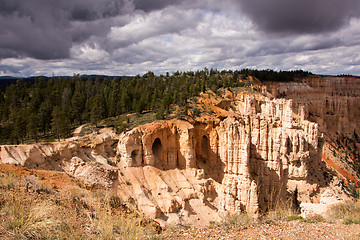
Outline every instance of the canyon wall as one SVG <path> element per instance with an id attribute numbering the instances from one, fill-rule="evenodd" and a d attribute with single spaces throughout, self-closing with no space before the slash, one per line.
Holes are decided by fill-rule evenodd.
<path id="1" fill-rule="evenodd" d="M 148 166 L 163 170 L 177 169 L 190 170 L 194 168 L 202 171 L 202 179 L 211 179 L 216 189 L 216 197 L 207 202 L 220 213 L 229 212 L 241 212 L 245 211 L 255 216 L 272 208 L 291 198 L 295 194 L 298 201 L 305 202 L 318 202 L 321 188 L 329 185 L 331 178 L 326 174 L 325 163 L 321 161 L 321 148 L 322 141 L 317 124 L 303 119 L 293 119 L 292 100 L 278 99 L 272 100 L 268 98 L 250 95 L 244 95 L 235 99 L 241 99 L 234 102 L 237 109 L 224 118 L 218 117 L 197 118 L 189 122 L 177 120 L 167 121 L 161 121 L 139 127 L 123 134 L 119 137 L 118 150 L 120 161 L 128 168 L 143 168 Z M 147 199 L 158 198 L 157 196 L 152 196 Z"/>
<path id="2" fill-rule="evenodd" d="M 309 78 L 303 79 L 301 81 L 290 83 L 267 83 L 269 92 L 270 92 L 276 97 L 284 97 L 288 99 L 292 99 L 294 105 L 303 105 L 305 108 L 305 117 L 310 120 L 318 123 L 322 132 L 323 132 L 333 136 L 330 137 L 347 136 L 351 138 L 354 136 L 354 131 L 358 132 L 360 128 L 360 120 L 358 119 L 360 115 L 360 109 L 359 105 L 360 97 L 360 78 L 350 77 L 313 77 Z M 295 106 L 294 111 L 298 110 Z"/>
<path id="3" fill-rule="evenodd" d="M 346 169 L 359 179 L 360 177 L 360 78 L 350 77 L 323 77 L 315 76 L 296 81 L 291 83 L 279 83 L 269 82 L 265 83 L 265 92 L 269 92 L 274 97 L 283 97 L 287 99 L 291 99 L 295 115 L 301 114 L 310 121 L 318 123 L 320 132 L 324 134 L 325 146 L 324 153 L 338 165 Z M 301 113 L 297 113 L 300 108 Z M 303 106 L 302 110 L 299 106 Z"/>
<path id="4" fill-rule="evenodd" d="M 83 138 L 75 138 L 60 142 L 48 143 L 43 143 L 28 145 L 4 145 L 0 146 L 0 159 L 2 164 L 9 164 L 26 167 L 32 169 L 52 170 L 63 171 L 81 181 L 86 185 L 90 187 L 111 187 L 113 183 L 117 178 L 117 169 L 112 162 L 116 157 L 116 150 L 113 145 L 117 143 L 117 137 L 114 132 L 107 130 L 97 135 L 87 136 Z"/>
<path id="5" fill-rule="evenodd" d="M 256 216 L 280 205 L 293 203 L 296 208 L 298 203 L 319 203 L 321 195 L 325 192 L 333 194 L 339 200 L 346 197 L 336 176 L 336 168 L 323 160 L 330 146 L 326 140 L 342 135 L 351 137 L 359 128 L 359 79 L 342 80 L 320 79 L 315 78 L 293 83 L 269 83 L 263 86 L 263 94 L 256 92 L 247 92 L 242 89 L 225 90 L 222 97 L 210 93 L 202 95 L 196 105 L 203 112 L 198 116 L 187 117 L 186 121 L 178 119 L 159 121 L 143 125 L 117 135 L 109 129 L 104 129 L 101 133 L 83 137 L 77 137 L 56 143 L 12 146 L 1 146 L 0 153 L 1 163 L 13 164 L 33 168 L 63 171 L 90 187 L 103 188 L 112 188 L 125 204 L 143 215 L 157 220 L 163 225 L 179 223 L 188 223 L 201 225 L 220 220 L 223 215 L 244 211 Z M 332 156 L 332 163 L 336 162 Z"/>

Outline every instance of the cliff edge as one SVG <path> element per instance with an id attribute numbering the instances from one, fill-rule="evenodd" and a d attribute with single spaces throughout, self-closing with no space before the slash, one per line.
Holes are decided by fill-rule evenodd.
<path id="1" fill-rule="evenodd" d="M 326 202 L 323 197 L 329 196 L 337 201 L 348 199 L 340 180 L 351 177 L 356 184 L 359 178 L 356 168 L 356 152 L 359 146 L 355 137 L 355 150 L 352 156 L 353 165 L 345 159 L 340 159 L 343 153 L 351 153 L 348 147 L 335 154 L 337 136 L 353 139 L 359 128 L 359 79 L 353 79 L 355 87 L 332 89 L 343 84 L 326 84 L 334 80 L 319 78 L 296 83 L 280 84 L 267 83 L 257 86 L 263 93 L 241 89 L 224 90 L 218 95 L 211 92 L 201 95 L 190 108 L 199 110 L 190 112 L 184 119 L 163 120 L 143 125 L 118 135 L 109 129 L 104 129 L 97 135 L 79 137 L 56 143 L 12 146 L 1 146 L 0 155 L 2 163 L 13 164 L 33 168 L 63 171 L 81 181 L 89 187 L 112 188 L 125 204 L 146 216 L 156 220 L 163 225 L 181 223 L 188 223 L 201 225 L 220 220 L 223 215 L 236 212 L 246 212 L 256 217 L 265 212 L 279 206 L 284 205 L 299 208 L 301 203 L 317 204 Z M 326 97 L 318 95 L 323 85 L 327 87 L 325 93 Z M 327 112 L 332 109 L 334 113 L 332 118 L 327 118 Z M 330 98 L 333 91 L 340 97 Z M 344 103 L 342 97 L 347 99 Z"/>

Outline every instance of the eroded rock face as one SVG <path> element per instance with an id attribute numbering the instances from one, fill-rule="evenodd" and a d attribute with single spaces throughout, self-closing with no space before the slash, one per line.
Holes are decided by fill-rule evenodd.
<path id="1" fill-rule="evenodd" d="M 5 145 L 0 147 L 0 153 L 1 163 L 11 164 L 36 169 L 63 171 L 79 180 L 89 187 L 102 187 L 111 188 L 117 178 L 117 168 L 110 166 L 113 160 L 116 157 L 113 145 L 118 141 L 113 131 L 107 130 L 95 136 L 90 136 L 83 138 L 70 139 L 62 142 L 48 143 L 29 145 L 15 145 L 7 146 Z"/>
<path id="2" fill-rule="evenodd" d="M 324 217 L 326 217 L 326 216 L 328 212 L 334 205 L 339 204 L 344 202 L 344 199 L 339 197 L 339 193 L 335 193 L 333 190 L 327 189 L 321 195 L 320 199 L 320 203 L 314 203 L 304 202 L 300 204 L 301 210 L 301 215 L 304 219 L 305 218 L 316 215 L 320 215 Z"/>
<path id="3" fill-rule="evenodd" d="M 195 150 L 193 147 L 193 127 L 190 123 L 176 120 L 176 121 L 161 121 L 139 127 L 129 132 L 121 134 L 118 146 L 118 153 L 122 161 L 129 167 L 137 167 L 151 165 L 163 170 L 177 168 L 181 169 L 195 167 Z"/>
<path id="4" fill-rule="evenodd" d="M 290 193 L 299 192 L 297 198 L 302 201 L 318 201 L 318 193 L 321 187 L 325 186 L 329 180 L 322 175 L 325 170 L 321 158 L 321 140 L 317 124 L 303 119 L 296 120 L 293 118 L 292 101 L 283 99 L 271 100 L 267 98 L 256 99 L 251 95 L 247 95 L 237 105 L 241 111 L 237 111 L 224 119 L 218 118 L 198 119 L 191 123 L 179 120 L 169 121 L 161 121 L 139 127 L 121 135 L 118 145 L 118 152 L 121 157 L 119 161 L 129 168 L 141 168 L 149 166 L 162 170 L 177 169 L 189 170 L 194 168 L 203 171 L 202 179 L 212 179 L 213 189 L 216 189 L 216 197 L 207 202 L 216 210 L 212 215 L 218 215 L 218 212 L 238 212 L 245 211 L 256 216 L 260 211 L 264 211 L 279 204 L 279 200 L 285 200 Z M 184 208 L 175 207 L 171 212 L 175 210 L 179 212 Z M 149 200 L 158 196 L 150 196 Z M 168 210 L 161 212 L 167 214 Z"/>
<path id="5" fill-rule="evenodd" d="M 118 169 L 114 167 L 104 164 L 100 165 L 96 162 L 86 162 L 78 157 L 73 157 L 70 161 L 70 167 L 65 169 L 66 173 L 80 180 L 85 184 L 91 188 L 95 187 L 100 188 L 104 187 L 107 188 L 111 188 L 118 177 Z"/>
<path id="6" fill-rule="evenodd" d="M 1 146 L 0 156 L 2 163 L 15 164 L 27 167 L 63 171 L 93 187 L 112 188 L 124 203 L 146 216 L 157 220 L 163 225 L 178 223 L 188 223 L 202 225 L 219 220 L 224 214 L 245 211 L 255 216 L 292 199 L 302 203 L 324 204 L 325 199 L 345 200 L 346 196 L 341 193 L 341 187 L 332 185 L 334 177 L 329 173 L 330 168 L 322 159 L 330 145 L 324 141 L 326 134 L 334 134 L 333 129 L 339 131 L 341 123 L 346 123 L 341 131 L 345 135 L 358 128 L 359 121 L 354 121 L 360 114 L 359 109 L 352 111 L 358 104 L 353 98 L 358 98 L 357 89 L 341 89 L 337 96 L 349 98 L 344 102 L 332 98 L 318 99 L 315 94 L 321 94 L 321 86 L 326 86 L 326 94 L 334 94 L 335 90 L 331 90 L 327 81 L 317 83 L 314 79 L 309 82 L 293 83 L 266 86 L 276 90 L 268 92 L 263 85 L 264 95 L 225 91 L 224 98 L 218 99 L 215 95 L 204 97 L 199 100 L 199 105 L 211 110 L 213 114 L 185 120 L 159 121 L 141 126 L 117 135 L 110 131 L 105 131 L 98 135 L 56 143 L 21 146 Z M 268 98 L 277 94 L 292 95 L 292 99 Z M 334 110 L 334 123 L 325 117 L 330 109 Z M 315 101 L 309 103 L 301 94 Z M 347 92 L 344 96 L 341 91 Z"/>
<path id="7" fill-rule="evenodd" d="M 282 96 L 293 100 L 293 105 L 304 105 L 306 117 L 320 125 L 320 130 L 329 134 L 337 137 L 341 135 L 353 137 L 354 131 L 358 131 L 360 127 L 360 121 L 353 121 L 360 116 L 359 99 L 360 101 L 360 79 L 352 77 L 341 77 L 325 78 L 316 77 L 305 79 L 301 82 L 287 83 L 280 83 L 272 85 L 268 88 L 274 96 Z M 294 110 L 297 110 L 295 106 Z"/>
<path id="8" fill-rule="evenodd" d="M 360 78 L 350 77 L 315 77 L 317 76 L 290 83 L 266 83 L 267 90 L 275 97 L 284 97 L 293 101 L 293 107 L 295 114 L 303 114 L 306 119 L 318 123 L 319 129 L 324 135 L 324 140 L 334 146 L 333 151 L 341 151 L 344 159 L 348 155 L 350 159 L 346 159 L 347 162 L 352 161 L 355 168 L 359 168 L 360 164 L 360 123 L 359 119 L 360 113 Z M 337 164 L 346 168 L 346 162 L 341 161 L 341 157 L 338 156 L 332 160 Z M 360 173 L 352 172 L 352 174 L 360 178 Z M 299 113 L 298 110 L 300 105 L 304 107 Z"/>

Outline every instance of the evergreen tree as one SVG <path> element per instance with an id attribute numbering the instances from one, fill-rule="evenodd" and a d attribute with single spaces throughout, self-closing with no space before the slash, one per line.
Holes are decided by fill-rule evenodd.
<path id="1" fill-rule="evenodd" d="M 100 94 L 96 94 L 96 95 L 94 98 L 91 110 L 90 117 L 91 123 L 96 125 L 97 127 L 97 124 L 101 119 L 104 112 L 102 104 L 102 99 Z"/>
<path id="2" fill-rule="evenodd" d="M 33 139 L 37 142 L 38 142 L 38 135 L 40 128 L 40 123 L 38 115 L 37 115 L 34 113 L 30 113 L 29 117 L 28 115 L 27 131 L 29 135 L 29 137 Z"/>
<path id="3" fill-rule="evenodd" d="M 52 120 L 51 124 L 53 132 L 55 133 L 59 141 L 61 137 L 64 138 L 68 136 L 70 132 L 70 122 L 68 117 L 64 110 L 57 106 L 53 108 L 52 115 Z"/>
<path id="4" fill-rule="evenodd" d="M 27 121 L 27 117 L 24 109 L 20 109 L 16 108 L 11 113 L 9 117 L 11 119 L 9 119 L 12 124 L 11 135 L 12 141 L 15 141 L 17 145 L 18 144 L 23 141 L 26 136 L 27 132 L 26 133 Z"/>
<path id="5" fill-rule="evenodd" d="M 29 139 L 36 139 L 54 134 L 59 138 L 67 136 L 71 127 L 90 121 L 95 124 L 102 119 L 109 116 L 113 117 L 124 113 L 135 112 L 141 113 L 145 110 L 151 110 L 156 113 L 157 119 L 163 119 L 169 112 L 170 104 L 176 104 L 181 107 L 187 105 L 187 99 L 196 96 L 210 88 L 215 92 L 221 87 L 230 87 L 245 86 L 246 81 L 238 81 L 252 75 L 262 81 L 292 81 L 296 78 L 311 75 L 311 73 L 300 71 L 283 71 L 277 72 L 270 70 L 258 70 L 244 69 L 237 71 L 220 71 L 206 68 L 202 71 L 176 72 L 172 75 L 168 74 L 157 76 L 151 71 L 141 76 L 122 78 L 102 78 L 98 77 L 94 80 L 90 78 L 84 80 L 78 75 L 71 77 L 54 77 L 47 79 L 40 77 L 31 81 L 20 79 L 0 92 L 0 143 L 18 143 Z"/>
<path id="6" fill-rule="evenodd" d="M 124 113 L 128 112 L 130 108 L 129 109 L 130 103 L 130 98 L 127 93 L 125 89 L 123 92 L 122 90 L 121 97 L 120 105 L 121 109 L 121 112 Z"/>

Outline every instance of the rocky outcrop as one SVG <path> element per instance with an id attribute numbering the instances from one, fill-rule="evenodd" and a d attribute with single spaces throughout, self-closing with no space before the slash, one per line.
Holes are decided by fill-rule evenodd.
<path id="1" fill-rule="evenodd" d="M 16 165 L 34 169 L 52 170 L 63 171 L 81 181 L 86 185 L 90 187 L 112 187 L 112 185 L 117 178 L 117 168 L 112 167 L 111 165 L 116 157 L 116 148 L 114 151 L 114 145 L 117 141 L 116 136 L 113 132 L 108 129 L 99 134 L 82 138 L 71 139 L 61 142 L 36 144 L 32 145 L 20 145 L 0 146 L 0 155 L 1 163 Z"/>
<path id="2" fill-rule="evenodd" d="M 310 121 L 315 122 L 319 125 L 319 130 L 323 135 L 324 143 L 322 151 L 323 155 L 323 159 L 331 161 L 330 167 L 345 181 L 348 179 L 352 180 L 355 185 L 360 178 L 360 123 L 359 119 L 360 113 L 360 78 L 350 77 L 322 77 L 314 76 L 296 81 L 291 83 L 279 83 L 267 82 L 263 87 L 263 91 L 275 97 L 282 97 L 292 100 L 292 107 L 294 111 L 294 116 L 301 116 Z M 299 106 L 303 106 L 302 110 Z"/>
<path id="3" fill-rule="evenodd" d="M 147 125 L 141 126 L 129 132 L 121 134 L 117 149 L 120 158 L 127 166 L 134 167 L 151 165 L 163 170 L 168 169 L 180 168 L 181 169 L 195 167 L 195 150 L 193 147 L 193 126 L 187 122 L 175 120 L 176 121 L 169 121 L 157 122 Z"/>
<path id="4" fill-rule="evenodd" d="M 360 115 L 360 78 L 350 77 L 309 77 L 311 78 L 302 79 L 296 82 L 288 83 L 266 83 L 266 90 L 276 97 L 284 97 L 293 101 L 292 104 L 296 115 L 299 105 L 304 106 L 302 111 L 305 119 L 318 123 L 319 129 L 324 135 L 325 140 L 332 144 L 336 144 L 338 148 L 343 148 L 351 154 L 353 159 L 358 162 L 360 167 L 360 135 L 359 131 L 360 127 L 360 121 L 358 120 Z"/>
<path id="5" fill-rule="evenodd" d="M 261 88 L 264 94 L 256 93 L 247 93 L 238 89 L 224 91 L 224 97 L 219 97 L 214 94 L 203 95 L 197 103 L 197 107 L 202 108 L 203 114 L 183 120 L 156 121 L 117 135 L 107 129 L 97 135 L 73 138 L 64 142 L 21 146 L 1 146 L 0 155 L 2 163 L 14 164 L 34 168 L 63 171 L 91 187 L 106 188 L 113 188 L 117 195 L 129 206 L 148 217 L 155 219 L 163 225 L 178 223 L 204 224 L 221 219 L 224 214 L 244 211 L 255 216 L 293 200 L 295 208 L 298 202 L 311 207 L 323 202 L 321 196 L 328 196 L 330 191 L 337 200 L 343 200 L 347 197 L 341 193 L 341 187 L 333 185 L 336 175 L 336 156 L 324 157 L 332 146 L 325 141 L 337 131 L 344 135 L 359 129 L 359 122 L 355 120 L 360 115 L 358 105 L 358 80 L 346 80 L 352 87 L 344 87 L 341 79 L 336 83 L 311 79 L 301 82 L 282 84 L 269 84 Z M 280 98 L 270 98 L 265 96 L 285 96 L 290 99 Z M 330 89 L 335 86 L 341 86 L 339 91 Z M 330 159 L 333 165 L 329 165 L 324 159 Z M 325 92 L 326 98 L 317 97 Z"/>
<path id="6" fill-rule="evenodd" d="M 283 99 L 272 100 L 262 97 L 257 98 L 252 95 L 243 95 L 235 104 L 238 110 L 223 119 L 219 118 L 199 118 L 191 122 L 177 120 L 169 121 L 161 121 L 143 126 L 122 134 L 119 139 L 118 148 L 121 163 L 128 168 L 142 168 L 149 166 L 162 170 L 177 169 L 189 170 L 194 168 L 203 171 L 202 178 L 211 180 L 217 196 L 208 202 L 216 211 L 212 214 L 217 216 L 217 212 L 238 212 L 245 211 L 254 215 L 258 215 L 260 211 L 265 211 L 287 199 L 291 194 L 298 193 L 297 198 L 302 201 L 318 201 L 320 188 L 326 186 L 330 179 L 324 177 L 324 164 L 321 160 L 321 138 L 317 124 L 300 118 L 296 121 L 293 116 L 292 101 Z M 149 200 L 159 197 L 152 195 Z M 183 208 L 173 208 L 178 212 Z M 203 190 L 204 195 L 209 194 Z"/>
<path id="7" fill-rule="evenodd" d="M 340 192 L 336 193 L 333 191 L 329 189 L 327 189 L 321 194 L 320 199 L 320 203 L 314 203 L 304 202 L 300 204 L 301 210 L 301 217 L 305 218 L 310 217 L 316 215 L 320 215 L 324 217 L 326 217 L 326 216 L 328 212 L 334 205 L 339 204 L 344 202 L 344 199 L 338 196 L 342 194 Z"/>
<path id="8" fill-rule="evenodd" d="M 118 177 L 118 169 L 114 167 L 104 164 L 99 165 L 99 163 L 95 162 L 87 162 L 78 157 L 73 157 L 70 161 L 69 168 L 66 168 L 65 171 L 68 174 L 83 182 L 87 186 L 91 188 L 99 188 L 103 187 L 107 188 L 111 188 Z"/>

